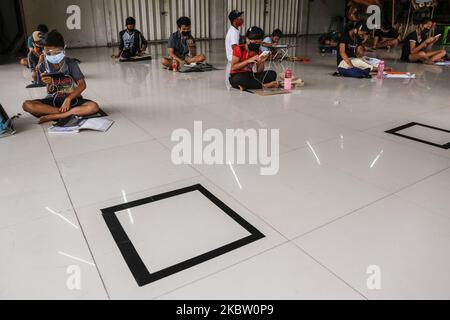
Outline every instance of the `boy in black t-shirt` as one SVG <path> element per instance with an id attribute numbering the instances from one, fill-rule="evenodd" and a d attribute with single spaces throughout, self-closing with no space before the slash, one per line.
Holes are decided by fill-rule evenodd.
<path id="1" fill-rule="evenodd" d="M 359 23 L 349 25 L 339 41 L 337 59 L 338 70 L 337 74 L 347 77 L 362 78 L 370 78 L 370 72 L 375 72 L 378 70 L 377 65 L 371 64 L 365 59 L 365 50 L 364 43 L 369 30 L 364 22 L 357 22 Z"/>
<path id="2" fill-rule="evenodd" d="M 119 47 L 119 55 L 112 55 L 112 58 L 119 58 L 122 60 L 128 60 L 131 58 L 138 56 L 142 56 L 145 52 L 147 48 L 148 44 L 146 40 L 142 34 L 139 30 L 135 29 L 136 25 L 136 20 L 132 17 L 128 17 L 126 20 L 127 29 L 123 30 L 119 33 L 120 46 Z"/>
<path id="3" fill-rule="evenodd" d="M 390 23 L 385 23 L 381 28 L 376 30 L 375 33 L 373 48 L 376 49 L 382 49 L 386 48 L 389 49 L 398 46 L 400 42 L 400 36 L 398 32 L 392 27 Z"/>
<path id="4" fill-rule="evenodd" d="M 178 31 L 172 34 L 168 42 L 167 48 L 168 48 L 169 57 L 163 57 L 161 61 L 164 67 L 171 69 L 174 61 L 175 60 L 178 66 L 178 67 L 187 64 L 197 63 L 201 63 L 206 60 L 206 56 L 202 54 L 198 54 L 196 49 L 195 40 L 191 33 L 191 22 L 190 18 L 186 17 L 182 17 L 177 20 Z"/>
<path id="5" fill-rule="evenodd" d="M 338 47 L 337 58 L 337 63 L 338 67 L 348 69 L 356 68 L 365 69 L 369 68 L 372 69 L 372 66 L 365 64 L 360 63 L 361 58 L 365 56 L 365 49 L 363 44 L 364 40 L 368 33 L 368 30 L 366 26 L 363 22 L 359 22 L 353 25 L 352 25 L 344 32 L 339 41 Z"/>
<path id="6" fill-rule="evenodd" d="M 81 95 L 87 86 L 85 81 L 84 76 L 75 60 L 65 56 L 65 45 L 63 36 L 55 30 L 54 30 L 45 35 L 43 40 L 45 60 L 39 65 L 38 70 L 41 81 L 47 85 L 47 90 L 48 94 L 44 99 L 34 100 L 28 100 L 23 103 L 23 110 L 30 113 L 35 116 L 40 118 L 40 123 L 65 118 L 72 115 L 81 116 L 88 116 L 96 113 L 100 110 L 96 102 L 84 99 Z"/>
<path id="7" fill-rule="evenodd" d="M 440 50 L 432 51 L 431 49 L 434 44 L 439 40 L 439 37 L 427 37 L 433 25 L 432 20 L 428 18 L 424 18 L 421 23 L 414 32 L 410 33 L 404 40 L 402 51 L 401 60 L 405 62 L 422 62 L 428 64 L 433 64 L 437 62 L 442 60 L 447 54 L 445 50 Z"/>

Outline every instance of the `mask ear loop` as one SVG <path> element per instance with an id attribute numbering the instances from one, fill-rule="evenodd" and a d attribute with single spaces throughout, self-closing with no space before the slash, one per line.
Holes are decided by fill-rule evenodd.
<path id="1" fill-rule="evenodd" d="M 52 102 L 54 107 L 55 107 L 55 103 L 57 94 L 58 94 L 58 90 L 57 86 L 54 85 L 52 80 L 52 84 L 48 86 L 50 87 L 48 89 L 50 92 L 55 91 L 55 93 L 51 94 L 53 97 L 53 102 Z M 45 57 L 44 62 L 45 60 L 45 65 L 46 73 L 51 73 L 50 67 L 48 62 L 47 59 L 47 54 L 44 52 Z"/>

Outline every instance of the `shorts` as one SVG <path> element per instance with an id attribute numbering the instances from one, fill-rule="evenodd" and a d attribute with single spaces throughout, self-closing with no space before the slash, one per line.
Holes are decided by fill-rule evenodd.
<path id="1" fill-rule="evenodd" d="M 120 58 L 123 60 L 127 60 L 132 58 L 136 56 L 137 56 L 138 50 L 137 50 L 134 48 L 128 48 L 130 49 L 125 49 L 123 50 Z"/>
<path id="2" fill-rule="evenodd" d="M 183 57 L 178 55 L 176 55 L 179 59 L 184 60 L 189 59 L 187 58 L 191 58 L 193 57 L 189 54 L 187 54 L 187 55 Z M 172 60 L 172 57 L 168 56 L 165 56 L 164 58 L 170 61 Z"/>
<path id="3" fill-rule="evenodd" d="M 36 102 L 40 102 L 43 104 L 52 106 L 56 108 L 60 108 L 63 104 L 65 99 L 65 97 L 57 97 L 47 96 L 46 98 L 42 99 L 38 99 L 32 100 Z M 73 99 L 71 104 L 71 108 L 77 107 L 82 105 L 86 103 L 87 102 L 91 102 L 91 100 L 85 99 L 81 96 L 80 97 Z"/>

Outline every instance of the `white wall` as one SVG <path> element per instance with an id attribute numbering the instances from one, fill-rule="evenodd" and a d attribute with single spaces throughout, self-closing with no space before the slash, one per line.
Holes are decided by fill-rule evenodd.
<path id="1" fill-rule="evenodd" d="M 25 20 L 28 34 L 32 33 L 37 25 L 41 23 L 47 24 L 50 29 L 58 29 L 64 36 L 69 47 L 104 46 L 116 41 L 117 26 L 113 28 L 111 19 L 116 17 L 115 8 L 109 4 L 112 0 L 22 0 L 23 2 Z M 299 34 L 305 34 L 308 29 L 310 34 L 319 34 L 327 31 L 329 26 L 331 17 L 343 14 L 345 4 L 345 0 L 270 0 L 277 4 L 276 10 L 284 6 L 278 6 L 278 1 L 282 1 L 286 6 L 289 1 L 298 1 L 299 5 L 293 5 L 289 8 L 299 8 L 289 10 L 277 24 L 287 20 L 292 21 L 298 21 L 299 29 Z M 195 30 L 206 24 L 210 30 L 210 36 L 214 39 L 223 38 L 226 30 L 229 0 L 209 0 L 208 14 L 201 16 L 208 21 L 200 23 L 197 18 Z M 120 0 L 121 6 L 125 8 L 135 8 L 126 14 L 135 14 L 137 18 L 146 15 L 150 19 L 147 23 L 148 27 L 142 30 L 148 39 L 160 39 L 145 34 L 155 29 L 162 29 L 152 17 L 148 12 L 139 12 L 149 8 L 145 3 L 150 0 Z M 73 4 L 80 6 L 81 10 L 81 30 L 67 30 L 66 21 L 69 16 L 66 12 L 68 6 Z M 252 9 L 249 2 L 236 2 L 232 4 L 246 6 L 242 8 L 254 15 L 262 11 Z M 195 0 L 151 0 L 153 2 L 162 4 L 166 2 L 182 4 L 188 1 L 195 1 L 201 4 L 202 2 Z M 264 20 L 260 17 L 251 17 L 251 20 Z M 308 24 L 308 5 L 310 14 Z M 205 12 L 205 8 L 200 8 L 201 12 Z M 158 15 L 159 11 L 153 14 Z"/>
<path id="2" fill-rule="evenodd" d="M 23 4 L 27 33 L 30 34 L 34 31 L 37 25 L 43 23 L 47 25 L 50 30 L 57 29 L 63 34 L 68 45 L 72 47 L 93 46 L 102 46 L 106 45 L 105 11 L 103 5 L 103 1 L 95 0 L 23 0 Z M 73 4 L 79 5 L 81 12 L 81 30 L 68 30 L 66 23 L 69 16 L 66 12 L 68 7 Z"/>

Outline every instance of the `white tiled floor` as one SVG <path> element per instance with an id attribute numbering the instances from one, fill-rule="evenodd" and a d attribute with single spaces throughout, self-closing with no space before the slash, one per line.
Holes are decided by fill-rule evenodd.
<path id="1" fill-rule="evenodd" d="M 82 60 L 81 68 L 87 76 L 88 89 L 84 97 L 96 100 L 116 123 L 106 134 L 89 132 L 62 136 L 50 135 L 27 114 L 17 121 L 18 135 L 0 140 L 0 252 L 0 298 L 125 299 L 355 299 L 450 298 L 449 258 L 450 238 L 450 152 L 387 134 L 386 130 L 414 121 L 450 130 L 449 68 L 387 62 L 399 71 L 415 72 L 418 78 L 413 81 L 394 80 L 378 81 L 335 78 L 330 75 L 335 65 L 335 57 L 316 54 L 316 39 L 299 39 L 298 54 L 311 56 L 312 64 L 295 64 L 294 73 L 306 81 L 307 87 L 284 96 L 260 97 L 226 88 L 225 71 L 197 74 L 175 74 L 161 69 L 156 59 L 150 62 L 124 64 L 112 63 L 109 58 L 112 48 L 72 50 L 70 54 Z M 143 287 L 137 286 L 99 210 L 130 201 L 197 184 L 201 184 L 264 234 L 265 238 L 219 257 Z M 117 214 L 149 269 L 156 270 L 246 235 L 244 231 L 221 215 L 221 211 L 190 194 L 167 203 L 132 209 L 133 224 L 127 211 Z M 195 120 L 201 120 L 205 129 L 280 129 L 280 172 L 274 176 L 260 176 L 259 167 L 243 165 L 233 166 L 236 176 L 228 165 L 175 166 L 171 160 L 171 133 L 181 127 L 192 132 Z M 43 89 L 26 90 L 29 73 L 17 64 L 0 65 L 0 102 L 11 115 L 20 112 L 22 100 L 42 97 Z M 225 69 L 222 41 L 199 43 L 216 67 Z M 381 290 L 369 290 L 367 268 L 374 265 L 381 269 Z M 67 284 L 72 278 L 73 266 L 80 268 L 81 290 L 70 290 Z M 152 54 L 158 59 L 162 46 L 151 46 Z"/>

